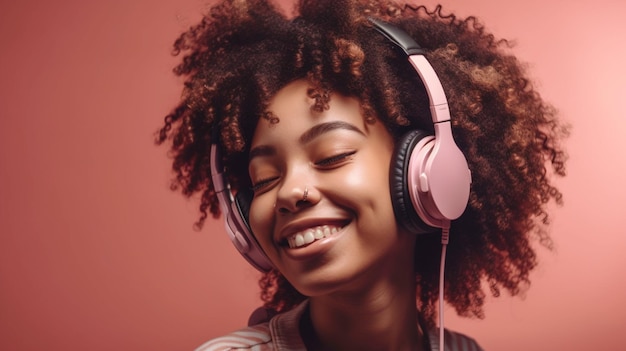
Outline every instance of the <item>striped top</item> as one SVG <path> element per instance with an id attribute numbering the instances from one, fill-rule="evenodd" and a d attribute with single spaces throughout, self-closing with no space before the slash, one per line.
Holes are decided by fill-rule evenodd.
<path id="1" fill-rule="evenodd" d="M 209 341 L 198 348 L 194 351 L 229 351 L 233 350 L 246 351 L 306 351 L 306 347 L 300 336 L 298 328 L 301 315 L 305 311 L 308 304 L 304 302 L 294 309 L 284 313 L 277 315 L 267 322 L 248 327 Z M 475 340 L 462 334 L 445 329 L 445 351 L 483 351 Z M 431 351 L 439 351 L 438 339 L 438 330 L 430 330 L 429 337 Z"/>

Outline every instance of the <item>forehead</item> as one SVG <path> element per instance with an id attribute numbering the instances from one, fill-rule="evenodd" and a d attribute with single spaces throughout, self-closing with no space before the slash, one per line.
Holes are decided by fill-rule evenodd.
<path id="1" fill-rule="evenodd" d="M 288 84 L 277 92 L 270 102 L 268 109 L 278 119 L 278 123 L 272 123 L 266 119 L 260 119 L 257 124 L 252 142 L 252 147 L 259 144 L 268 144 L 277 142 L 287 137 L 298 138 L 307 130 L 318 124 L 339 121 L 352 125 L 362 132 L 366 132 L 368 128 L 361 112 L 361 107 L 357 99 L 336 94 L 331 95 L 328 109 L 321 111 L 313 110 L 314 99 L 308 96 L 310 86 L 306 80 L 297 80 Z"/>

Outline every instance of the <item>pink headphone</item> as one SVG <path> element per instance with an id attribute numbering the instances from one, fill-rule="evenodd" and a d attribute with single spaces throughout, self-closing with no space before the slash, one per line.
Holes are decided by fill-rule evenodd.
<path id="1" fill-rule="evenodd" d="M 435 135 L 419 130 L 414 130 L 401 137 L 397 144 L 390 171 L 390 183 L 392 202 L 397 221 L 408 230 L 415 233 L 428 233 L 448 226 L 450 221 L 459 218 L 465 210 L 469 197 L 471 176 L 466 159 L 454 141 L 451 128 L 449 108 L 443 88 L 435 72 L 424 55 L 425 51 L 406 33 L 398 28 L 378 19 L 370 18 L 369 20 L 379 32 L 404 51 L 409 61 L 419 75 L 428 94 Z M 248 222 L 249 205 L 252 199 L 251 191 L 243 188 L 233 197 L 221 160 L 217 138 L 211 146 L 211 172 L 212 180 L 226 224 L 226 230 L 232 242 L 245 259 L 262 272 L 268 271 L 274 266 L 264 253 L 250 229 Z"/>

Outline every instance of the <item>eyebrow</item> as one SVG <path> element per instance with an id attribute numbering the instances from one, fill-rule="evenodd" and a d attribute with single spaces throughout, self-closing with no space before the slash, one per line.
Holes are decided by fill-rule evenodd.
<path id="1" fill-rule="evenodd" d="M 343 121 L 333 121 L 319 124 L 314 126 L 301 135 L 299 140 L 301 144 L 306 144 L 310 142 L 314 139 L 325 133 L 338 129 L 343 129 L 353 131 L 365 136 L 365 135 L 360 129 L 353 125 Z"/>
<path id="2" fill-rule="evenodd" d="M 276 154 L 276 150 L 274 147 L 266 145 L 261 145 L 250 150 L 248 158 L 250 163 L 253 158 L 257 157 L 266 156 L 271 156 L 275 154 Z"/>
<path id="3" fill-rule="evenodd" d="M 318 124 L 312 127 L 301 135 L 299 139 L 299 144 L 308 144 L 316 138 L 324 134 L 334 130 L 341 129 L 352 131 L 365 136 L 365 133 L 355 126 L 349 123 L 342 121 L 335 121 Z M 249 162 L 256 157 L 271 156 L 276 154 L 276 150 L 273 146 L 265 145 L 260 145 L 250 150 L 248 158 Z"/>

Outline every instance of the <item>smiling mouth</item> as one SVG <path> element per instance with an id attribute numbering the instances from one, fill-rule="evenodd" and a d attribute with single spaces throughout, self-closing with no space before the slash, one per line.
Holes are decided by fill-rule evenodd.
<path id="1" fill-rule="evenodd" d="M 286 242 L 289 248 L 298 248 L 306 246 L 314 242 L 328 237 L 334 234 L 343 228 L 343 226 L 326 225 L 322 225 L 304 230 L 296 233 L 287 238 Z"/>

